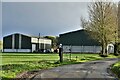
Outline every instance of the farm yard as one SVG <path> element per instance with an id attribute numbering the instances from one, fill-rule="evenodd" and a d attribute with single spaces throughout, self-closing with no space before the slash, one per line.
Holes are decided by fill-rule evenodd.
<path id="1" fill-rule="evenodd" d="M 1 6 L 3 10 L 2 9 L 4 15 L 2 17 L 4 18 L 2 35 L 0 38 L 0 78 L 4 79 L 17 78 L 22 78 L 17 76 L 19 76 L 23 73 L 28 72 L 40 71 L 60 66 L 64 65 L 69 66 L 74 69 L 76 69 L 74 67 L 69 64 L 80 64 L 80 66 L 75 66 L 80 68 L 83 72 L 81 72 L 77 71 L 79 70 L 75 70 L 79 77 L 79 73 L 84 74 L 82 73 L 85 72 L 85 77 L 87 72 L 87 77 L 88 77 L 92 78 L 93 76 L 98 77 L 96 76 L 100 76 L 95 73 L 100 71 L 100 75 L 107 76 L 108 66 L 113 72 L 114 73 L 120 77 L 120 60 L 120 48 L 119 43 L 120 45 L 120 3 L 119 1 L 115 2 L 109 2 L 105 3 L 105 2 L 101 0 L 97 2 L 84 3 L 78 2 L 80 3 L 69 3 L 69 1 L 63 4 L 64 3 L 49 3 L 45 4 L 41 3 L 12 3 L 12 4 L 8 2 L 6 3 L 3 2 L 2 6 Z M 63 54 L 63 62 L 61 57 L 59 62 L 59 54 L 56 52 L 60 52 L 62 51 L 65 52 L 69 52 Z M 85 64 L 90 62 L 88 61 L 93 61 L 93 63 L 89 65 L 85 65 L 82 67 L 81 66 L 81 63 Z M 109 61 L 104 62 L 107 58 L 112 58 L 108 60 Z M 114 57 L 117 61 L 116 64 L 113 60 Z M 70 71 L 69 77 L 70 76 L 74 74 Z M 100 63 L 99 61 L 94 63 L 94 60 L 100 60 Z M 57 70 L 63 72 L 64 74 L 64 70 Z M 95 70 L 96 69 L 96 72 L 94 72 L 90 72 Z M 81 7 L 83 10 L 85 11 L 81 11 Z M 114 55 L 112 54 L 108 54 L 110 53 L 114 53 Z M 60 49 L 57 51 L 57 47 L 58 48 Z M 57 53 L 53 53 L 51 52 L 55 52 Z M 60 54 L 60 58 L 61 56 L 62 54 Z M 102 59 L 104 59 L 103 61 L 102 63 Z M 91 76 L 88 75 L 90 73 Z M 36 34 L 39 33 L 39 35 Z M 71 7 L 72 4 L 72 9 Z M 9 52 L 11 53 L 6 53 Z M 25 52 L 27 53 L 22 53 Z"/>
<path id="2" fill-rule="evenodd" d="M 2 70 L 0 72 L 1 77 L 4 78 L 14 78 L 21 73 L 27 71 L 38 70 L 51 68 L 56 67 L 62 65 L 69 64 L 73 64 L 89 61 L 103 59 L 102 57 L 101 57 L 97 54 L 72 54 L 71 59 L 70 61 L 69 58 L 70 57 L 69 54 L 65 54 L 63 55 L 64 59 L 64 62 L 63 63 L 59 63 L 59 54 L 52 53 L 40 54 L 36 53 L 38 54 L 34 53 L 1 53 L 2 57 L 2 62 L 1 67 L 2 65 Z M 114 58 L 117 56 L 109 55 L 108 59 L 109 58 Z"/>

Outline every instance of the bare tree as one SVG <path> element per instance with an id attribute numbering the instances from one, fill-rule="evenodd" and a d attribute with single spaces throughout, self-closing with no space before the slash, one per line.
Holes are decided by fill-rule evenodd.
<path id="1" fill-rule="evenodd" d="M 92 37 L 96 39 L 101 43 L 102 49 L 102 53 L 103 55 L 107 55 L 107 45 L 112 42 L 114 42 L 116 38 L 115 39 L 117 32 L 117 23 L 118 25 L 117 20 L 117 8 L 116 4 L 115 4 L 111 2 L 107 2 L 97 1 L 98 2 L 93 2 L 88 6 L 89 16 L 90 21 L 89 19 L 89 25 L 87 29 L 91 31 L 92 35 Z"/>
<path id="2" fill-rule="evenodd" d="M 82 16 L 80 18 L 81 23 L 81 27 L 84 29 L 87 29 L 88 25 L 88 21 Z"/>
<path id="3" fill-rule="evenodd" d="M 119 0 L 118 7 L 118 31 L 119 43 L 120 41 L 120 2 Z"/>

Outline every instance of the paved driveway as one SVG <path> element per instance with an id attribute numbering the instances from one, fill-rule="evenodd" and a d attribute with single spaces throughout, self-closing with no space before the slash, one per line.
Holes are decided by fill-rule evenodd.
<path id="1" fill-rule="evenodd" d="M 100 79 L 105 80 L 117 80 L 117 78 L 111 74 L 110 73 L 109 69 L 108 69 L 110 65 L 116 62 L 117 61 L 119 60 L 117 59 L 106 59 L 104 60 L 99 60 L 95 61 L 87 62 L 81 64 L 67 65 L 62 66 L 51 69 L 41 72 L 38 73 L 34 78 L 34 79 L 49 80 L 64 80 L 68 79 L 75 80 L 73 79 L 84 80 L 91 79 L 91 80 L 93 79 L 98 80 L 98 79 L 102 80 Z"/>

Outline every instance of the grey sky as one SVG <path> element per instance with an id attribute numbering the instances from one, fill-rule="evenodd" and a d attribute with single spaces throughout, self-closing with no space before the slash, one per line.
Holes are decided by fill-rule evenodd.
<path id="1" fill-rule="evenodd" d="M 62 33 L 79 29 L 81 28 L 80 25 L 80 16 L 88 17 L 87 13 L 87 6 L 88 2 L 3 2 L 2 5 L 2 34 L 3 36 L 17 32 L 22 33 L 28 34 L 31 35 L 36 35 L 36 37 L 39 33 L 40 31 L 41 35 L 50 35 L 57 36 L 61 33 Z"/>

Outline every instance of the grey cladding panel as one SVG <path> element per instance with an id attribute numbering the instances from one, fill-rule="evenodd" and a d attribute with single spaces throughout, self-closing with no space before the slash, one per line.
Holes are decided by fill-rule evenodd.
<path id="1" fill-rule="evenodd" d="M 19 34 L 15 34 L 15 49 L 18 49 L 19 47 Z"/>
<path id="2" fill-rule="evenodd" d="M 64 34 L 61 34 L 59 38 L 59 43 L 63 44 L 64 45 L 69 45 L 82 46 L 91 46 L 100 45 L 100 43 L 95 40 L 91 37 L 90 36 L 90 35 L 87 31 L 83 30 L 79 30 L 77 31 L 76 31 Z"/>
<path id="3" fill-rule="evenodd" d="M 26 36 L 22 35 L 21 44 L 21 48 L 24 49 L 32 49 L 31 38 L 31 37 Z"/>
<path id="4" fill-rule="evenodd" d="M 3 38 L 3 49 L 11 49 L 12 47 L 12 35 L 8 36 L 7 36 Z"/>
<path id="5" fill-rule="evenodd" d="M 51 49 L 51 45 L 49 44 L 45 44 L 46 48 L 47 49 Z"/>

